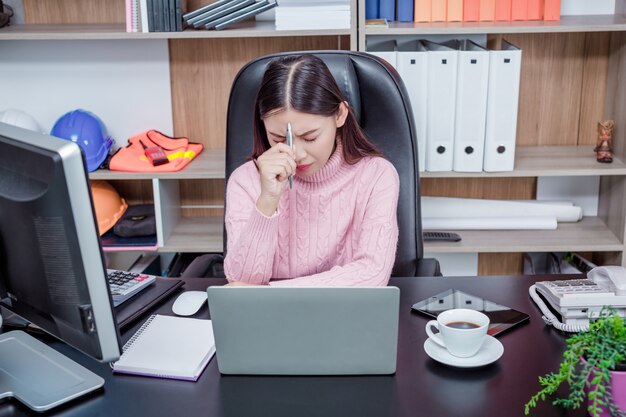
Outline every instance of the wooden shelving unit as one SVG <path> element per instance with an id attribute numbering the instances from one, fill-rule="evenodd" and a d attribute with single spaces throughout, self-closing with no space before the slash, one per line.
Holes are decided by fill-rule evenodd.
<path id="1" fill-rule="evenodd" d="M 184 136 L 204 145 L 204 150 L 183 171 L 168 173 L 137 173 L 100 170 L 90 173 L 90 179 L 111 181 L 121 191 L 129 203 L 154 203 L 157 222 L 158 252 L 221 252 L 223 248 L 223 210 L 225 163 L 225 132 L 226 108 L 231 84 L 236 74 L 245 63 L 258 56 L 281 51 L 327 49 L 357 49 L 356 0 L 351 0 L 352 20 L 350 29 L 276 31 L 274 21 L 246 21 L 221 31 L 189 29 L 179 32 L 126 33 L 124 2 L 101 2 L 97 0 L 58 0 L 53 3 L 34 0 L 24 0 L 25 24 L 13 25 L 0 29 L 0 41 L 107 41 L 164 40 L 168 42 L 171 93 L 174 136 Z M 211 2 L 207 0 L 188 0 L 188 10 L 193 10 Z"/>
<path id="2" fill-rule="evenodd" d="M 557 22 L 390 23 L 387 28 L 365 26 L 364 0 L 352 0 L 352 24 L 349 30 L 276 31 L 273 22 L 245 22 L 224 31 L 188 30 L 176 33 L 125 33 L 124 28 L 124 10 L 122 0 L 110 5 L 96 0 L 57 0 L 53 3 L 36 0 L 23 0 L 28 24 L 0 28 L 0 41 L 95 40 L 121 41 L 147 39 L 163 39 L 168 41 L 174 135 L 201 141 L 206 149 L 184 170 L 177 173 L 129 173 L 96 171 L 89 178 L 114 181 L 130 193 L 129 201 L 154 201 L 159 221 L 159 252 L 218 252 L 222 250 L 223 227 L 219 207 L 223 206 L 224 178 L 225 116 L 231 82 L 241 66 L 257 56 L 287 50 L 349 49 L 366 51 L 367 40 L 394 38 L 405 40 L 438 35 L 485 35 L 488 40 L 504 37 L 522 48 L 522 78 L 515 171 L 496 173 L 424 172 L 420 174 L 423 191 L 430 184 L 443 184 L 439 195 L 457 196 L 458 189 L 471 190 L 471 197 L 532 199 L 538 176 L 600 176 L 600 203 L 597 217 L 586 217 L 580 223 L 560 224 L 556 231 L 463 231 L 461 243 L 428 243 L 425 250 L 433 252 L 498 254 L 531 251 L 578 251 L 618 253 L 618 262 L 626 263 L 624 238 L 626 227 L 626 85 L 622 75 L 626 69 L 626 0 L 616 0 L 615 14 L 608 16 L 564 16 Z M 597 164 L 594 158 L 595 122 L 611 117 L 616 121 L 615 158 L 613 164 Z M 205 5 L 209 0 L 189 0 L 189 10 Z M 197 214 L 196 208 L 209 207 L 210 214 Z M 524 192 L 511 192 L 522 183 Z"/>
<path id="3" fill-rule="evenodd" d="M 626 85 L 621 75 L 626 69 L 626 18 L 623 12 L 626 1 L 617 0 L 614 15 L 562 16 L 560 21 L 389 23 L 388 27 L 365 26 L 364 8 L 365 0 L 359 0 L 359 50 L 365 51 L 369 41 L 396 39 L 400 42 L 443 35 L 461 38 L 471 35 L 484 35 L 488 42 L 505 39 L 522 48 L 522 71 L 515 168 L 512 172 L 487 173 L 441 172 L 420 172 L 422 188 L 441 196 L 513 199 L 535 199 L 537 178 L 542 177 L 571 177 L 600 176 L 600 188 L 598 217 L 586 217 L 579 223 L 560 223 L 555 231 L 456 231 L 463 237 L 461 242 L 426 242 L 425 251 L 432 252 L 493 254 L 545 251 L 579 251 L 612 254 L 611 258 L 626 266 L 624 235 L 626 226 L 626 120 L 623 110 L 626 105 Z M 616 125 L 614 142 L 616 153 L 612 164 L 600 164 L 595 161 L 594 147 L 597 121 L 614 118 Z M 506 262 L 517 262 L 521 269 L 521 253 L 518 258 L 506 257 Z M 510 189 L 521 184 L 522 192 Z"/>

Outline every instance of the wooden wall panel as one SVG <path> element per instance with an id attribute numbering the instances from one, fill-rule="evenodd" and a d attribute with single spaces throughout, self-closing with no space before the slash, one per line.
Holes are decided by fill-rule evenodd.
<path id="1" fill-rule="evenodd" d="M 615 120 L 614 141 L 614 154 L 623 161 L 626 156 L 626 87 L 626 33 L 622 32 L 610 33 L 610 58 L 605 106 L 605 113 L 607 117 Z M 600 186 L 600 198 L 598 210 L 598 215 L 618 238 L 623 241 L 626 234 L 626 177 L 620 176 L 616 177 L 601 177 Z M 626 257 L 622 258 L 621 263 L 626 264 Z"/>
<path id="2" fill-rule="evenodd" d="M 420 178 L 421 196 L 440 196 L 466 198 L 498 199 L 509 200 L 534 199 L 536 196 L 536 178 L 487 178 L 483 179 L 469 178 Z"/>
<path id="3" fill-rule="evenodd" d="M 108 24 L 125 22 L 125 0 L 119 0 L 24 0 L 24 8 L 25 22 L 31 24 L 81 24 L 104 23 Z"/>
<path id="4" fill-rule="evenodd" d="M 200 142 L 209 148 L 225 148 L 226 112 L 229 92 L 235 76 L 242 66 L 254 58 L 274 52 L 321 49 L 337 49 L 339 39 L 335 36 L 321 37 L 271 38 L 211 39 L 198 39 L 170 40 L 170 55 L 173 115 L 174 121 L 174 131 L 176 136 L 186 136 L 196 142 Z"/>
<path id="5" fill-rule="evenodd" d="M 622 253 L 618 252 L 598 252 L 591 255 L 582 255 L 587 259 L 591 260 L 594 264 L 599 265 L 611 265 L 624 266 L 622 262 L 622 257 L 623 259 Z"/>
<path id="6" fill-rule="evenodd" d="M 193 208 L 184 208 L 182 212 L 183 217 L 198 217 L 215 216 L 222 217 L 224 212 L 223 208 L 203 208 L 197 207 L 206 205 L 217 206 L 223 206 L 225 189 L 224 180 L 186 180 L 180 182 L 180 191 L 181 205 L 186 206 L 196 206 Z"/>
<path id="7" fill-rule="evenodd" d="M 153 189 L 151 180 L 136 180 L 134 181 L 110 181 L 110 184 L 115 188 L 122 198 L 126 200 L 127 204 L 148 204 L 154 202 Z"/>
<path id="8" fill-rule="evenodd" d="M 213 0 L 187 0 L 186 4 L 186 8 L 187 12 L 195 10 L 203 6 L 210 4 L 214 2 Z"/>
<path id="9" fill-rule="evenodd" d="M 580 120 L 578 138 L 578 145 L 595 144 L 597 136 L 597 122 L 605 119 L 605 101 L 607 89 L 608 65 L 608 60 L 610 40 L 610 33 L 587 33 L 585 40 L 583 79 L 581 99 Z"/>
<path id="10" fill-rule="evenodd" d="M 558 145 L 573 145 L 577 143 L 584 63 L 585 33 L 548 33 L 539 35 L 529 34 L 508 34 L 503 38 L 522 48 L 522 66 L 517 134 L 517 144 L 523 146 Z"/>
<path id="11" fill-rule="evenodd" d="M 523 258 L 521 253 L 479 253 L 478 268 L 478 276 L 499 275 L 518 275 L 522 274 L 523 268 Z"/>
<path id="12" fill-rule="evenodd" d="M 626 156 L 626 87 L 624 89 L 626 72 L 626 32 L 614 32 L 610 34 L 610 49 L 609 70 L 607 84 L 607 91 L 612 93 L 606 95 L 605 106 L 605 114 L 607 117 L 615 120 L 614 140 L 614 153 L 623 160 Z"/>

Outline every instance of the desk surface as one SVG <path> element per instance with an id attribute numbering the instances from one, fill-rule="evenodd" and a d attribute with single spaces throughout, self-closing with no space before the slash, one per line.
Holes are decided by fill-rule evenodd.
<path id="1" fill-rule="evenodd" d="M 341 416 L 377 416 L 445 417 L 450 416 L 511 417 L 523 415 L 523 405 L 538 388 L 537 376 L 557 369 L 565 344 L 565 337 L 558 331 L 544 326 L 539 311 L 529 298 L 527 289 L 535 279 L 528 277 L 470 277 L 464 278 L 394 278 L 390 283 L 401 288 L 399 339 L 397 373 L 391 376 L 333 377 L 294 377 L 220 376 L 214 357 L 197 383 L 113 374 L 108 364 L 99 364 L 61 343 L 53 342 L 52 346 L 103 377 L 106 381 L 104 389 L 61 407 L 45 415 L 62 416 L 226 416 L 270 416 L 274 417 Z M 460 289 L 528 313 L 532 317 L 529 323 L 498 336 L 505 349 L 503 357 L 493 364 L 478 369 L 458 369 L 439 364 L 428 357 L 423 349 L 427 318 L 410 310 L 413 303 L 449 288 Z M 0 417 L 18 415 L 38 415 L 12 399 L 0 404 Z M 566 412 L 543 403 L 532 416 L 586 416 L 584 410 Z M 184 290 L 198 290 L 225 282 L 217 279 L 187 279 Z M 152 312 L 170 315 L 173 297 Z M 137 323 L 122 335 L 124 343 L 141 324 Z M 208 318 L 208 308 L 204 307 L 193 317 Z M 541 281 L 552 277 L 534 277 Z"/>

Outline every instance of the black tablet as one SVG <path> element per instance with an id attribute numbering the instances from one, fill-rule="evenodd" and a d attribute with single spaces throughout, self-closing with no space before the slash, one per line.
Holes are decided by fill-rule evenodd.
<path id="1" fill-rule="evenodd" d="M 507 330 L 518 324 L 528 321 L 529 317 L 527 314 L 482 298 L 464 292 L 459 290 L 450 289 L 414 304 L 411 309 L 431 317 L 435 318 L 441 313 L 449 309 L 462 308 L 470 309 L 479 311 L 487 315 L 490 320 L 488 334 L 494 336 Z"/>

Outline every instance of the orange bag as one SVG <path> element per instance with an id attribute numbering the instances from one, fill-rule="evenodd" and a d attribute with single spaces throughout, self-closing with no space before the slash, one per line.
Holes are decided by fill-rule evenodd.
<path id="1" fill-rule="evenodd" d="M 161 133 L 155 130 L 150 130 L 136 135 L 130 138 L 126 147 L 119 150 L 111 159 L 109 165 L 109 170 L 132 172 L 174 172 L 182 169 L 189 164 L 191 160 L 201 152 L 203 148 L 202 144 L 189 142 L 188 138 L 172 138 Z M 149 147 L 160 146 L 167 156 L 169 162 L 162 165 L 154 166 L 152 164 L 146 156 L 144 149 Z"/>

